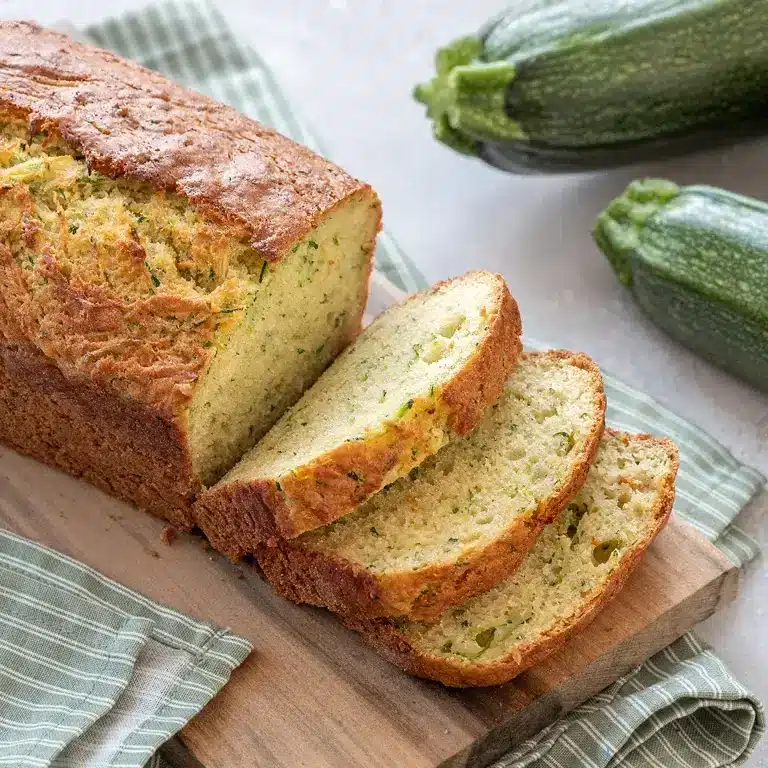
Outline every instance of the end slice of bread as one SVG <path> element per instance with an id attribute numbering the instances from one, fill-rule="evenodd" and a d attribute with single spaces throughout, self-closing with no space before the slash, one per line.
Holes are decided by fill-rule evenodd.
<path id="1" fill-rule="evenodd" d="M 438 451 L 453 434 L 464 435 L 480 421 L 487 407 L 497 400 L 521 350 L 521 324 L 517 306 L 501 276 L 478 270 L 438 285 L 387 310 L 369 326 L 271 430 L 221 481 L 200 496 L 194 512 L 198 523 L 215 547 L 235 558 L 254 551 L 259 543 L 280 537 L 291 538 L 339 518 Z"/>
<path id="2" fill-rule="evenodd" d="M 381 491 L 355 511 L 329 525 L 257 550 L 260 566 L 281 595 L 296 601 L 325 606 L 338 613 L 368 616 L 403 616 L 422 620 L 435 619 L 451 605 L 489 589 L 517 568 L 545 525 L 550 523 L 583 485 L 603 434 L 605 406 L 602 380 L 597 366 L 586 356 L 565 351 L 525 354 L 505 384 L 505 392 L 471 434 L 454 440 L 406 476 Z"/>
<path id="3" fill-rule="evenodd" d="M 677 450 L 670 441 L 643 435 L 631 436 L 607 430 L 584 487 L 557 520 L 546 528 L 520 568 L 510 577 L 487 592 L 446 611 L 436 623 L 374 619 L 344 622 L 362 633 L 365 639 L 390 661 L 413 674 L 456 687 L 497 685 L 508 681 L 554 652 L 572 635 L 585 627 L 620 589 L 643 552 L 668 521 L 674 498 L 674 482 L 678 466 Z"/>

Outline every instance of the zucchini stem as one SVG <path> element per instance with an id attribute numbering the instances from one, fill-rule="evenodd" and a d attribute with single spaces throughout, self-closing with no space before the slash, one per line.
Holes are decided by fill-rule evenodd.
<path id="1" fill-rule="evenodd" d="M 593 231 L 594 240 L 611 264 L 621 283 L 631 286 L 632 280 L 632 252 L 636 249 L 641 231 L 646 221 L 680 193 L 680 188 L 672 182 L 660 179 L 640 179 L 632 182 L 622 195 L 613 200 L 597 218 Z"/>
<path id="2" fill-rule="evenodd" d="M 464 37 L 439 50 L 436 57 L 437 75 L 429 82 L 415 87 L 413 95 L 416 100 L 426 105 L 428 117 L 433 118 L 435 138 L 464 154 L 479 154 L 479 143 L 484 140 L 500 141 L 526 139 L 525 135 L 519 123 L 511 119 L 506 113 L 505 104 L 506 90 L 515 77 L 515 66 L 506 61 L 485 62 L 481 60 L 483 42 L 477 37 Z"/>

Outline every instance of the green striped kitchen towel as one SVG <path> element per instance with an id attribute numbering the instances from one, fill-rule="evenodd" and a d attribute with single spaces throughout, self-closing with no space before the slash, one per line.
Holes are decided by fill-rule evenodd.
<path id="1" fill-rule="evenodd" d="M 246 659 L 252 648 L 247 641 L 210 623 L 199 621 L 154 602 L 122 586 L 77 561 L 0 528 L 0 765 L 15 768 L 132 768 L 163 765 L 155 751 L 208 703 L 229 679 L 231 671 Z"/>
<path id="2" fill-rule="evenodd" d="M 220 629 L 162 607 L 110 581 L 85 566 L 11 534 L 0 532 L 0 767 L 161 768 L 163 761 L 154 751 L 210 699 L 249 652 L 248 643 Z M 563 768 L 577 765 L 682 768 L 737 765 L 744 761 L 765 730 L 763 709 L 714 654 L 688 635 L 499 761 L 496 768 Z M 166 3 L 86 29 L 86 37 L 224 101 L 310 146 L 323 151 L 280 92 L 270 72 L 252 48 L 238 40 L 215 11 L 205 5 Z M 682 448 L 676 509 L 740 565 L 756 555 L 756 545 L 732 524 L 736 515 L 765 482 L 759 473 L 737 462 L 725 449 L 696 428 L 622 382 L 606 376 L 610 423 L 625 429 L 671 435 Z M 422 276 L 386 233 L 377 251 L 378 291 L 410 291 L 424 286 Z"/>
<path id="3" fill-rule="evenodd" d="M 493 768 L 712 768 L 741 765 L 764 733 L 764 716 L 760 705 L 732 675 L 715 653 L 701 644 L 694 635 L 688 634 L 494 764 Z"/>

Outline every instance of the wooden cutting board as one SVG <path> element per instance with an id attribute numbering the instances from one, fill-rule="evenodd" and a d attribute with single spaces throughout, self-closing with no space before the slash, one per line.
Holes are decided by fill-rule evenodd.
<path id="1" fill-rule="evenodd" d="M 444 766 L 478 768 L 583 701 L 701 621 L 735 596 L 739 572 L 720 552 L 688 526 L 674 519 L 653 545 L 621 594 L 587 631 L 542 664 L 504 687 L 451 692 L 439 685 L 410 678 L 379 658 L 325 611 L 294 605 L 278 598 L 250 565 L 235 565 L 205 548 L 201 539 L 192 535 L 179 536 L 170 547 L 160 542 L 164 523 L 117 501 L 80 482 L 0 447 L 0 525 L 77 558 L 124 584 L 183 611 L 228 626 L 251 640 L 256 650 L 221 693 L 166 749 L 175 765 L 211 768 L 429 768 Z"/>

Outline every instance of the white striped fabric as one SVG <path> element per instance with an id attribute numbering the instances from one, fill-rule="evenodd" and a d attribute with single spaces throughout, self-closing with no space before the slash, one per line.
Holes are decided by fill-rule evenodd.
<path id="1" fill-rule="evenodd" d="M 244 660 L 252 648 L 248 642 L 215 625 L 198 621 L 125 588 L 79 562 L 6 531 L 0 530 L 0 764 L 21 768 L 139 768 L 154 758 L 157 749 L 201 710 L 228 680 L 232 670 Z"/>
<path id="2" fill-rule="evenodd" d="M 0 766 L 19 768 L 167 768 L 155 751 L 215 694 L 250 650 L 247 642 L 215 627 L 156 604 L 73 560 L 0 530 Z M 688 635 L 499 761 L 496 768 L 569 768 L 573 766 L 624 768 L 685 768 L 740 765 L 766 729 L 762 706 L 732 675 L 715 654 Z M 84 36 L 228 103 L 321 152 L 321 147 L 283 96 L 269 70 L 254 51 L 235 37 L 216 11 L 205 5 L 169 2 L 86 29 Z M 610 424 L 628 430 L 670 435 L 682 449 L 676 509 L 739 564 L 756 555 L 756 545 L 732 523 L 737 514 L 765 482 L 761 474 L 741 464 L 713 439 L 628 385 L 606 375 Z M 422 276 L 386 233 L 377 250 L 377 270 L 402 291 L 423 288 Z"/>
<path id="3" fill-rule="evenodd" d="M 722 768 L 743 764 L 765 731 L 765 718 L 763 708 L 740 683 L 733 678 L 721 660 L 691 634 L 685 636 L 609 687 L 495 763 L 493 768 L 645 768 Z"/>

